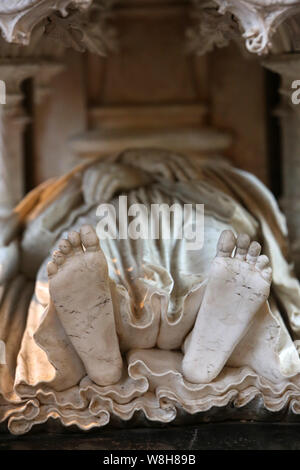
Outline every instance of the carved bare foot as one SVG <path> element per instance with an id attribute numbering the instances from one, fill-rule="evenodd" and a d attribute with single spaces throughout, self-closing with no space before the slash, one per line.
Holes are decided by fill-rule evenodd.
<path id="1" fill-rule="evenodd" d="M 58 251 L 53 252 L 53 261 L 48 264 L 48 271 L 51 297 L 55 305 L 58 314 L 64 328 L 86 368 L 87 373 L 92 380 L 99 385 L 108 385 L 116 382 L 120 379 L 122 370 L 122 363 L 116 331 L 108 274 L 107 262 L 99 244 L 97 236 L 93 228 L 86 225 L 81 228 L 80 233 L 70 232 L 67 240 L 61 240 Z"/>
<path id="2" fill-rule="evenodd" d="M 238 236 L 237 241 L 232 231 L 223 231 L 219 239 L 217 255 L 212 264 L 209 280 L 200 310 L 186 350 L 183 362 L 183 373 L 186 379 L 193 383 L 207 383 L 214 379 L 220 372 L 236 346 L 247 331 L 255 314 L 267 299 L 269 295 L 272 273 L 268 257 L 264 255 L 260 256 L 261 246 L 256 242 L 250 243 L 249 237 L 243 234 Z M 235 257 L 231 256 L 236 246 Z"/>

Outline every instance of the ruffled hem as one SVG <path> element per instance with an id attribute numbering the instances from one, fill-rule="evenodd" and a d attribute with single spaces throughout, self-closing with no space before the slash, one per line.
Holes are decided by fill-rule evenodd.
<path id="1" fill-rule="evenodd" d="M 182 355 L 180 352 L 162 351 L 157 349 L 130 351 L 127 355 L 128 366 L 124 369 L 122 378 L 117 384 L 104 387 L 94 384 L 86 375 L 78 385 L 62 392 L 55 391 L 48 385 L 40 384 L 34 387 L 23 384 L 20 404 L 12 406 L 9 402 L 0 406 L 0 421 L 7 420 L 10 432 L 17 435 L 27 433 L 34 425 L 44 423 L 50 418 L 59 419 L 64 426 L 75 425 L 84 430 L 107 425 L 113 416 L 127 422 L 138 412 L 142 412 L 147 420 L 163 423 L 171 423 L 180 411 L 192 414 L 206 412 L 214 407 L 225 407 L 232 402 L 236 408 L 244 407 L 258 397 L 262 403 L 265 410 L 276 413 L 288 407 L 295 414 L 300 414 L 300 390 L 293 379 L 285 379 L 275 384 L 264 378 L 260 377 L 249 367 L 225 367 L 217 379 L 208 384 L 193 384 L 186 381 L 181 372 Z"/>

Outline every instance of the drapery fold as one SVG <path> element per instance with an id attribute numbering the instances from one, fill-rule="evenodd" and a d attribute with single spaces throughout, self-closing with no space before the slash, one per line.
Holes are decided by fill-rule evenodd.
<path id="1" fill-rule="evenodd" d="M 148 149 L 127 151 L 100 161 L 88 162 L 64 177 L 38 188 L 17 207 L 15 213 L 24 226 L 19 244 L 18 274 L 5 281 L 1 287 L 0 324 L 0 339 L 6 343 L 6 365 L 0 365 L 0 421 L 8 420 L 9 431 L 19 434 L 29 431 L 33 425 L 45 422 L 50 418 L 59 418 L 64 425 L 77 424 L 82 430 L 107 424 L 112 415 L 127 421 L 139 410 L 150 420 L 165 422 L 173 421 L 180 410 L 192 414 L 233 403 L 239 408 L 248 404 L 256 397 L 260 397 L 266 409 L 275 412 L 288 407 L 295 413 L 299 413 L 300 365 L 297 343 L 300 327 L 300 287 L 287 260 L 287 233 L 284 219 L 272 195 L 256 178 L 231 166 L 221 159 L 191 160 L 171 153 Z M 110 202 L 118 209 L 118 194 L 127 195 L 128 204 L 141 203 L 148 207 L 155 203 L 178 204 L 205 204 L 204 248 L 192 254 L 185 249 L 184 240 L 176 240 L 177 225 L 173 223 L 171 240 L 103 240 L 101 245 L 108 262 L 117 332 L 123 357 L 123 374 L 119 383 L 105 387 L 96 386 L 87 376 L 83 365 L 61 324 L 49 296 L 46 269 L 49 253 L 69 230 L 77 230 L 84 224 L 98 225 L 96 210 L 99 203 Z M 224 369 L 212 383 L 201 385 L 191 384 L 184 379 L 181 368 L 185 342 L 192 328 L 204 294 L 209 266 L 214 257 L 219 233 L 225 229 L 247 233 L 262 243 L 264 252 L 269 256 L 273 270 L 273 282 L 270 302 L 261 309 L 246 335 L 235 349 Z"/>

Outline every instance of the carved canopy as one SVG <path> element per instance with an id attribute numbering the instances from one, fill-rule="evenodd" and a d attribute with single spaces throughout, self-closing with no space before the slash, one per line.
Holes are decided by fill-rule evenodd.
<path id="1" fill-rule="evenodd" d="M 272 36 L 279 24 L 287 18 L 300 10 L 300 0 L 214 0 L 210 1 L 198 0 L 196 2 L 206 24 L 201 26 L 203 32 L 201 40 L 206 44 L 202 47 L 208 49 L 207 44 L 217 44 L 228 40 L 233 33 L 231 21 L 238 22 L 241 34 L 244 39 L 248 50 L 259 54 L 267 52 L 270 46 Z M 36 25 L 55 12 L 60 12 L 62 16 L 68 16 L 68 8 L 75 10 L 85 10 L 96 0 L 0 0 L 0 28 L 6 41 L 25 45 L 29 43 L 31 32 Z"/>

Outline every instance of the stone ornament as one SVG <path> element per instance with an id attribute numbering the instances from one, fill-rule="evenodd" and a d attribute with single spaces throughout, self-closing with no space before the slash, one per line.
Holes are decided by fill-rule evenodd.
<path id="1" fill-rule="evenodd" d="M 187 50 L 198 55 L 203 55 L 212 51 L 215 47 L 220 48 L 228 46 L 231 41 L 236 41 L 238 45 L 241 45 L 241 36 L 238 25 L 229 12 L 225 12 L 221 15 L 216 6 L 212 3 L 208 8 L 207 4 L 197 0 L 193 2 L 194 6 L 192 10 L 193 26 L 189 27 L 186 32 L 187 46 Z"/>
<path id="2" fill-rule="evenodd" d="M 3 267 L 0 312 L 0 338 L 6 346 L 6 364 L 0 365 L 0 421 L 7 421 L 9 429 L 13 434 L 22 434 L 51 418 L 58 419 L 66 426 L 73 424 L 85 430 L 106 425 L 112 418 L 127 421 L 140 412 L 146 419 L 165 423 L 197 413 L 205 413 L 232 405 L 237 409 L 246 409 L 256 417 L 267 411 L 300 414 L 300 362 L 298 350 L 300 331 L 300 286 L 286 259 L 287 249 L 285 222 L 271 193 L 252 175 L 234 168 L 220 159 L 191 159 L 165 150 L 137 149 L 85 163 L 63 177 L 38 187 L 23 200 L 15 210 L 16 221 L 23 229 L 20 240 L 15 236 L 16 226 L 7 229 L 6 241 L 0 248 Z M 187 250 L 184 240 L 175 239 L 181 224 L 173 223 L 171 239 L 98 239 L 95 229 L 98 223 L 97 208 L 100 203 L 112 203 L 118 208 L 120 194 L 128 196 L 128 206 L 141 202 L 148 208 L 154 203 L 171 204 L 205 203 L 204 248 L 191 252 Z M 292 338 L 283 318 L 283 314 L 288 322 Z M 13 253 L 6 249 L 15 246 Z M 144 214 L 143 225 L 148 216 Z"/>
<path id="3" fill-rule="evenodd" d="M 67 8 L 72 7 L 80 9 L 87 9 L 91 4 L 93 0 L 2 0 L 0 7 L 0 28 L 5 39 L 9 42 L 14 42 L 25 45 L 29 44 L 31 33 L 34 27 L 48 16 L 55 12 L 59 11 L 63 17 L 68 14 Z"/>
<path id="4" fill-rule="evenodd" d="M 195 2 L 199 25 L 188 30 L 189 47 L 201 54 L 211 50 L 213 45 L 222 46 L 227 44 L 228 40 L 233 39 L 240 35 L 239 29 L 241 30 L 247 50 L 253 53 L 264 54 L 270 51 L 272 37 L 277 28 L 286 18 L 296 14 L 300 11 L 300 0 L 213 0 L 209 2 L 198 1 Z M 92 5 L 93 0 L 2 0 L 0 7 L 0 28 L 6 41 L 25 45 L 29 44 L 31 33 L 35 26 L 40 23 L 55 12 L 59 12 L 64 17 L 68 16 L 70 7 L 73 11 L 84 11 Z M 92 52 L 95 52 L 94 38 L 95 32 L 91 25 L 92 30 L 88 32 L 86 28 L 82 30 L 87 37 L 85 39 L 87 43 L 92 44 Z M 80 30 L 80 21 L 76 20 L 74 28 Z M 64 22 L 57 19 L 59 23 L 56 27 L 65 27 Z M 111 2 L 102 2 L 104 7 Z M 232 19 L 232 15 L 238 23 L 239 27 Z M 218 7 L 218 13 L 216 16 L 216 7 Z M 68 41 L 73 41 L 69 36 Z M 78 47 L 78 42 L 75 38 Z"/>
<path id="5" fill-rule="evenodd" d="M 112 1 L 106 0 L 3 0 L 0 6 L 0 28 L 3 37 L 7 42 L 27 46 L 32 50 L 36 45 L 37 41 L 43 49 L 43 47 L 34 35 L 33 41 L 31 41 L 31 36 L 37 25 L 42 25 L 42 33 L 54 40 L 58 43 L 58 47 L 71 47 L 81 52 L 87 50 L 100 55 L 105 55 L 107 51 L 115 48 L 115 32 L 113 28 L 107 27 L 105 20 Z M 5 47 L 1 45 L 1 50 L 5 51 Z M 22 57 L 22 51 L 20 48 L 20 54 Z"/>
<path id="6" fill-rule="evenodd" d="M 199 21 L 199 25 L 188 31 L 188 35 L 192 40 L 189 46 L 200 54 L 204 53 L 211 49 L 213 45 L 222 47 L 227 44 L 229 39 L 236 39 L 239 28 L 245 41 L 246 48 L 249 52 L 261 55 L 269 52 L 272 47 L 272 38 L 278 27 L 285 19 L 294 15 L 300 12 L 300 0 L 214 0 L 210 2 L 195 1 L 195 7 Z M 220 16 L 217 27 L 216 23 L 216 5 Z M 238 24 L 234 25 L 232 15 Z M 205 12 L 202 16 L 201 12 Z"/>

